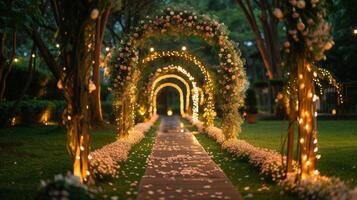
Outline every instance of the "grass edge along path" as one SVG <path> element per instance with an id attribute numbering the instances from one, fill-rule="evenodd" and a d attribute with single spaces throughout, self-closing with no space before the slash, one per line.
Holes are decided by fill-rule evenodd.
<path id="1" fill-rule="evenodd" d="M 212 158 L 215 163 L 219 166 L 237 189 L 242 195 L 244 199 L 265 199 L 284 200 L 297 199 L 297 197 L 282 193 L 282 188 L 268 178 L 260 175 L 256 168 L 250 165 L 246 159 L 241 159 L 236 157 L 230 153 L 222 149 L 220 145 L 214 140 L 203 133 L 197 133 L 195 137 Z M 185 124 L 185 128 L 196 133 L 197 131 L 196 127 L 189 122 L 189 121 L 185 119 L 180 120 Z"/>
<path id="2" fill-rule="evenodd" d="M 97 198 L 100 199 L 104 198 L 113 199 L 125 199 L 129 200 L 132 199 L 136 199 L 140 181 L 145 172 L 147 165 L 147 158 L 151 153 L 153 146 L 155 142 L 156 135 L 159 128 L 161 122 L 161 118 L 159 118 L 145 135 L 143 139 L 139 143 L 132 146 L 128 159 L 121 163 L 120 164 L 119 173 L 118 171 L 119 177 L 117 178 L 106 179 L 98 182 L 98 186 L 102 188 L 103 192 L 99 193 Z"/>

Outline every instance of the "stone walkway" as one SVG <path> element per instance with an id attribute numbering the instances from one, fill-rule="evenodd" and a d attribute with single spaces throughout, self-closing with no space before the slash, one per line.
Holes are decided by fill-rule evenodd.
<path id="1" fill-rule="evenodd" d="M 161 124 L 160 130 L 157 135 L 153 149 L 148 161 L 148 166 L 140 183 L 138 196 L 137 200 L 150 199 L 157 199 L 161 200 L 170 199 L 177 199 L 181 200 L 188 199 L 242 199 L 240 194 L 234 187 L 219 167 L 213 162 L 208 154 L 198 142 L 191 132 L 186 131 L 180 127 L 180 122 L 178 117 L 164 117 Z"/>

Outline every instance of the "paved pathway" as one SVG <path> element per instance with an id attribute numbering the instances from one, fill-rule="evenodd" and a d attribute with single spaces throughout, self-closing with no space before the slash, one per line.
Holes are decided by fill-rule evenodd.
<path id="1" fill-rule="evenodd" d="M 138 196 L 137 200 L 150 199 L 157 199 L 161 200 L 170 199 L 178 199 L 182 200 L 187 199 L 242 199 L 239 193 L 234 187 L 222 171 L 212 160 L 195 138 L 191 132 L 184 131 L 180 126 L 180 122 L 178 117 L 164 117 L 161 124 L 160 130 L 157 135 L 153 149 L 148 161 L 148 166 L 140 183 Z"/>

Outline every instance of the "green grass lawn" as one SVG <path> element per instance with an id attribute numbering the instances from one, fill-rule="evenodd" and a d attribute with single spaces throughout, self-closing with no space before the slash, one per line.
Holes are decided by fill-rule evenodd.
<path id="1" fill-rule="evenodd" d="M 320 160 L 317 163 L 317 167 L 322 175 L 332 176 L 336 176 L 347 182 L 351 186 L 357 186 L 357 120 L 318 120 L 318 127 L 319 137 L 318 135 L 319 152 L 322 156 Z M 256 146 L 274 149 L 280 151 L 282 138 L 286 137 L 287 131 L 287 121 L 257 121 L 257 124 L 250 124 L 244 123 L 242 126 L 242 132 L 239 136 L 240 139 L 243 139 Z M 220 125 L 218 121 L 216 125 Z"/>
<path id="2" fill-rule="evenodd" d="M 211 156 L 215 163 L 221 168 L 232 183 L 242 195 L 242 196 L 246 198 L 250 197 L 253 199 L 264 199 L 268 200 L 272 199 L 277 200 L 286 200 L 295 199 L 295 197 L 281 192 L 282 191 L 280 187 L 266 177 L 260 176 L 258 170 L 249 164 L 247 159 L 239 159 L 230 153 L 222 149 L 220 145 L 215 141 L 207 136 L 206 134 L 201 133 L 195 135 L 197 139 L 204 148 Z M 192 131 L 197 131 L 187 120 L 182 120 L 185 124 L 186 128 Z"/>
<path id="3" fill-rule="evenodd" d="M 72 170 L 72 166 L 70 157 L 66 149 L 66 132 L 64 127 L 54 126 L 33 125 L 29 126 L 15 127 L 5 129 L 0 129 L 0 199 L 33 199 L 40 184 L 40 179 L 53 179 L 55 174 L 64 173 Z M 104 130 L 100 130 L 92 131 L 93 148 L 97 148 L 114 141 L 116 137 L 116 127 L 112 126 Z"/>
<path id="4" fill-rule="evenodd" d="M 145 172 L 147 165 L 146 161 L 152 150 L 154 144 L 156 133 L 160 123 L 159 119 L 146 135 L 140 143 L 133 146 L 131 150 L 130 154 L 127 160 L 120 165 L 119 178 L 117 179 L 99 181 L 99 185 L 104 191 L 105 196 L 111 197 L 112 196 L 116 196 L 120 199 L 135 199 L 139 188 L 139 183 L 141 179 Z"/>

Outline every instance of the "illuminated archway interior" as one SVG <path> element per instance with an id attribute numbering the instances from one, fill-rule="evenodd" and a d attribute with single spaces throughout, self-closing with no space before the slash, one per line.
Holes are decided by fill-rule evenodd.
<path id="1" fill-rule="evenodd" d="M 182 90 L 178 85 L 174 83 L 168 82 L 169 83 L 164 83 L 158 86 L 155 90 L 153 96 L 153 113 L 157 114 L 157 96 L 160 91 L 164 88 L 169 87 L 171 87 L 175 89 L 179 92 L 180 102 L 180 114 L 183 116 L 185 114 L 184 109 L 184 94 Z"/>

